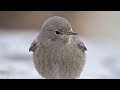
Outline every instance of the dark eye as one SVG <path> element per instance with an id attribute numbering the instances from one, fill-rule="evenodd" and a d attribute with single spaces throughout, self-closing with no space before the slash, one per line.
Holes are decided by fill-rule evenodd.
<path id="1" fill-rule="evenodd" d="M 56 34 L 61 34 L 61 32 L 59 31 L 55 31 Z"/>

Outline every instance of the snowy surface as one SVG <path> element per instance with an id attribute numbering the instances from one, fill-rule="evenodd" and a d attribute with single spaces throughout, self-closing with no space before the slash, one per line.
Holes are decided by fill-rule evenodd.
<path id="1" fill-rule="evenodd" d="M 43 79 L 41 76 L 40 77 L 34 67 L 32 60 L 32 52 L 29 52 L 29 48 L 31 43 L 37 35 L 37 32 L 4 32 L 0 31 L 0 79 Z M 120 44 L 114 44 L 110 41 L 111 42 L 98 43 L 90 42 L 89 40 L 82 38 L 88 50 L 86 53 L 87 60 L 86 65 L 83 72 L 81 76 L 82 79 L 97 79 L 95 78 L 102 79 L 100 78 L 107 79 L 120 78 Z"/>

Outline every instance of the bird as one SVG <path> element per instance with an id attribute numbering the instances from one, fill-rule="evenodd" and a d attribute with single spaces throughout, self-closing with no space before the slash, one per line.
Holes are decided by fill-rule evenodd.
<path id="1" fill-rule="evenodd" d="M 36 70 L 39 74 L 41 76 L 46 79 L 74 79 L 79 78 L 85 66 L 86 60 L 86 53 L 87 49 L 84 43 L 80 40 L 80 36 L 75 32 L 72 29 L 72 27 L 70 23 L 67 19 L 60 16 L 52 16 L 45 20 L 38 35 L 31 44 L 29 50 L 29 51 L 33 52 L 33 62 Z"/>

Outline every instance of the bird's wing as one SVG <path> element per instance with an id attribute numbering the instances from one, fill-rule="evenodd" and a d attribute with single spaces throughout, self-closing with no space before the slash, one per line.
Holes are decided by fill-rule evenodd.
<path id="1" fill-rule="evenodd" d="M 77 35 L 73 35 L 73 39 L 77 45 L 78 47 L 79 48 L 85 50 L 83 51 L 87 51 L 87 49 L 83 42 L 81 41 L 79 36 Z"/>
<path id="2" fill-rule="evenodd" d="M 34 52 L 36 48 L 38 43 L 38 39 L 36 38 L 32 43 L 29 49 L 29 51 L 30 51 Z"/>

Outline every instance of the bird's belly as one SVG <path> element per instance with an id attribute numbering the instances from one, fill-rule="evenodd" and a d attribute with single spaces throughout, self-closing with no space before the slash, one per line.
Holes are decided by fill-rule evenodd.
<path id="1" fill-rule="evenodd" d="M 82 72 L 85 62 L 85 54 L 81 51 L 76 48 L 76 50 L 74 47 L 74 50 L 68 48 L 60 49 L 44 49 L 42 48 L 40 49 L 33 55 L 35 67 L 39 73 L 41 75 L 46 78 L 51 79 L 73 79 L 79 77 L 81 72 Z"/>

